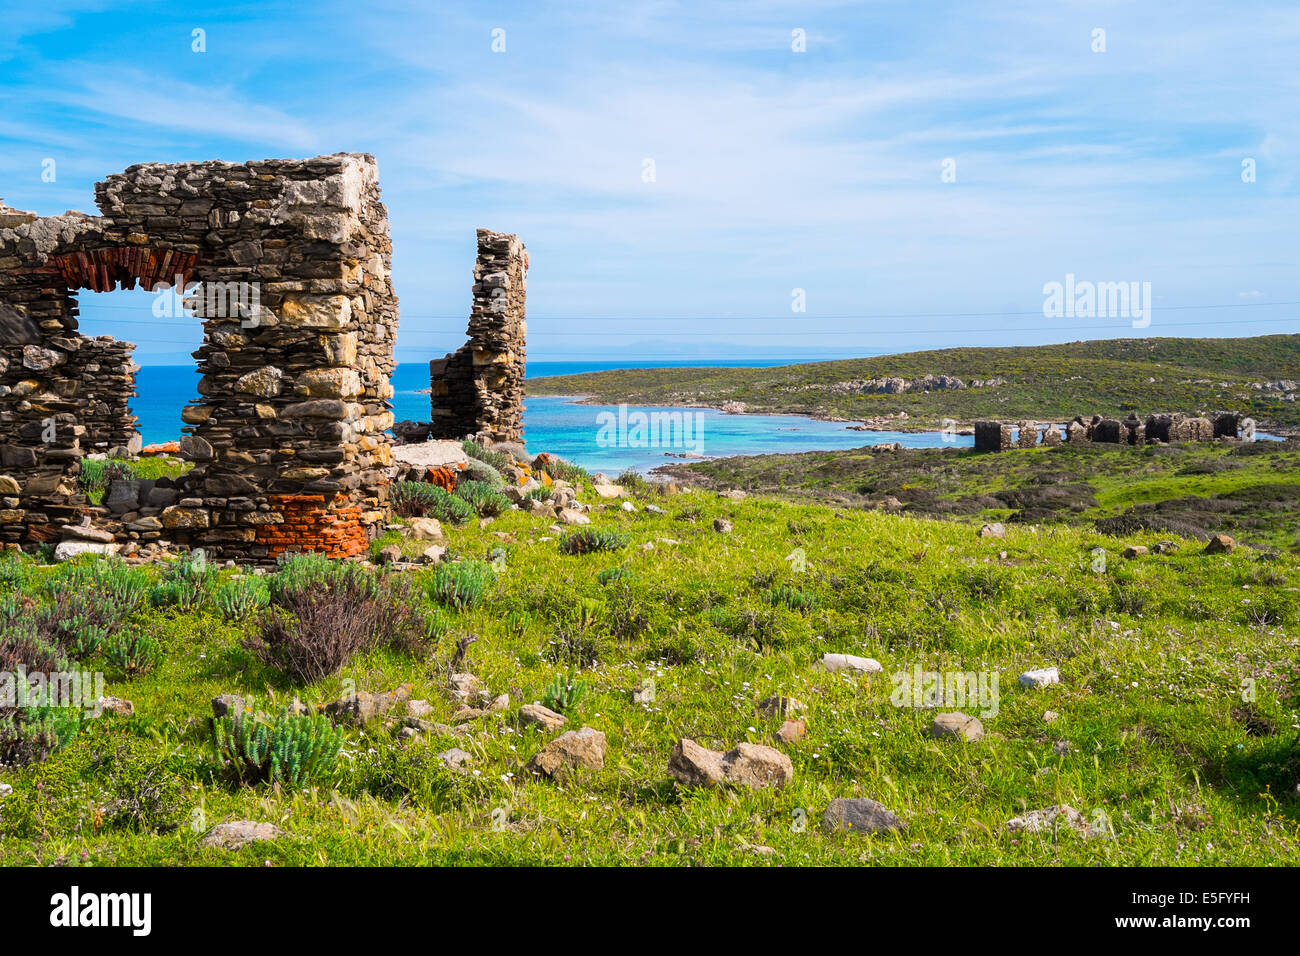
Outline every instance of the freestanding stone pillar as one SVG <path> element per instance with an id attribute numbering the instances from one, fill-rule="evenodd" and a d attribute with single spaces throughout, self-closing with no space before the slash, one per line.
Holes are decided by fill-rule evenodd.
<path id="1" fill-rule="evenodd" d="M 517 236 L 478 230 L 478 255 L 474 271 L 473 302 L 468 331 L 469 340 L 460 349 L 430 363 L 432 436 L 443 440 L 477 436 L 485 440 L 519 442 L 523 440 L 523 428 L 526 325 L 525 303 L 528 254 Z"/>

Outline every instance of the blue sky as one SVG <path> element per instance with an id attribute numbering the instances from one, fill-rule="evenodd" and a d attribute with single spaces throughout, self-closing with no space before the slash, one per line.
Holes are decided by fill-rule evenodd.
<path id="1" fill-rule="evenodd" d="M 43 215 L 93 207 L 93 182 L 138 161 L 237 160 L 363 150 L 376 155 L 394 232 L 394 279 L 403 310 L 400 360 L 436 358 L 462 342 L 477 226 L 519 233 L 531 251 L 529 357 L 640 360 L 669 357 L 807 356 L 1144 335 L 1234 335 L 1297 331 L 1299 291 L 1300 7 L 1297 3 L 840 2 L 294 3 L 49 3 L 0 3 L 0 197 Z M 87 297 L 85 331 L 138 341 L 137 361 L 184 363 L 199 340 L 198 322 L 154 320 L 146 294 Z M 1070 274 L 1092 281 L 1151 281 L 1155 309 L 1151 327 L 1136 332 L 1126 318 L 1045 319 L 1043 285 Z M 192 30 L 206 30 L 207 53 L 192 53 Z M 792 313 L 792 290 L 805 289 L 807 312 Z M 1255 160 L 1256 182 L 1242 182 L 1242 159 Z M 43 160 L 56 160 L 57 180 L 42 182 Z M 956 182 L 942 181 L 944 159 L 955 160 Z M 1093 52 L 1095 28 L 1105 29 L 1106 52 Z M 792 50 L 792 30 L 804 31 L 806 52 Z M 492 52 L 496 29 L 505 31 L 505 52 Z M 643 181 L 644 160 L 654 160 L 655 181 Z"/>

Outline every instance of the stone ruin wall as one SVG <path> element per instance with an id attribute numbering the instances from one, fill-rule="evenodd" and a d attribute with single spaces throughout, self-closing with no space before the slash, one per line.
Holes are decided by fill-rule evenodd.
<path id="1" fill-rule="evenodd" d="M 0 206 L 0 544 L 26 546 L 65 539 L 120 543 L 164 538 L 222 556 L 266 562 L 289 550 L 317 550 L 338 558 L 364 551 L 370 531 L 385 518 L 390 442 L 393 353 L 399 311 L 390 278 L 391 244 L 373 156 L 341 154 L 308 160 L 135 166 L 95 186 L 102 218 L 74 212 L 46 219 Z M 83 455 L 115 446 L 139 447 L 127 402 L 134 392 L 132 344 L 78 334 L 76 293 L 172 283 L 200 283 L 204 339 L 197 353 L 199 401 L 185 409 L 182 453 L 195 467 L 179 482 L 136 482 L 112 491 L 112 508 L 91 506 L 75 484 Z"/>
<path id="2" fill-rule="evenodd" d="M 1144 422 L 1134 414 L 1125 420 L 1111 419 L 1095 416 L 1087 420 L 1079 415 L 1065 426 L 1065 441 L 1072 443 L 1089 442 L 1134 445 L 1161 443 L 1206 442 L 1220 439 L 1237 440 L 1244 417 L 1236 413 L 1220 413 L 1210 418 L 1173 414 L 1150 415 Z M 1014 447 L 1025 448 L 1061 445 L 1062 437 L 1057 425 L 1048 425 L 1040 436 L 1036 422 L 1011 423 L 995 421 L 977 421 L 974 427 L 975 451 L 1007 451 Z"/>
<path id="3" fill-rule="evenodd" d="M 529 261 L 526 249 L 517 236 L 478 230 L 478 253 L 474 271 L 473 302 L 468 328 L 468 341 L 457 351 L 430 363 L 432 425 L 426 434 L 438 439 L 460 439 L 472 437 L 495 442 L 523 442 L 523 429 L 526 322 L 526 280 Z"/>

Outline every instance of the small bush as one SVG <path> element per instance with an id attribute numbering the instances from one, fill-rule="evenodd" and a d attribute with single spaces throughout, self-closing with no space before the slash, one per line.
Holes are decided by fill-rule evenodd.
<path id="1" fill-rule="evenodd" d="M 201 606 L 218 577 L 217 569 L 209 563 L 201 552 L 195 552 L 170 564 L 164 572 L 162 581 L 150 591 L 150 603 L 159 608 L 172 607 L 183 612 L 191 611 Z"/>
<path id="2" fill-rule="evenodd" d="M 465 560 L 457 563 L 438 566 L 430 576 L 427 586 L 429 596 L 440 603 L 459 609 L 474 607 L 480 603 L 495 580 L 495 574 L 490 564 L 475 560 Z"/>
<path id="3" fill-rule="evenodd" d="M 488 449 L 471 440 L 465 440 L 462 446 L 464 450 L 471 458 L 484 463 L 499 472 L 503 472 L 513 464 L 513 460 L 510 455 Z"/>
<path id="4" fill-rule="evenodd" d="M 795 611 L 804 612 L 815 610 L 819 604 L 819 600 L 816 594 L 787 585 L 782 584 L 772 587 L 767 594 L 768 602 L 774 605 L 782 605 Z"/>
<path id="5" fill-rule="evenodd" d="M 389 498 L 395 513 L 403 517 L 431 517 L 454 524 L 460 524 L 471 519 L 475 513 L 472 504 L 436 485 L 422 482 L 400 482 L 394 489 Z"/>
<path id="6" fill-rule="evenodd" d="M 510 509 L 511 505 L 510 499 L 485 482 L 473 480 L 461 482 L 457 487 L 456 495 L 469 504 L 480 517 L 494 517 Z"/>
<path id="7" fill-rule="evenodd" d="M 49 701 L 29 697 L 30 686 L 25 681 L 13 680 L 14 693 L 12 701 L 0 697 L 0 764 L 22 765 L 42 759 L 68 743 L 76 734 L 80 725 L 80 714 L 73 708 L 49 707 Z M 0 673 L 15 675 L 21 673 L 51 675 L 69 670 L 68 661 L 59 646 L 45 635 L 32 618 L 21 614 L 4 621 L 0 631 Z"/>
<path id="8" fill-rule="evenodd" d="M 214 757 L 242 783 L 282 785 L 295 788 L 325 776 L 331 771 L 342 748 L 345 736 L 324 715 L 290 715 L 286 709 L 273 719 L 257 713 L 254 702 L 246 701 L 247 711 L 210 719 Z"/>
<path id="9" fill-rule="evenodd" d="M 439 486 L 428 482 L 412 481 L 402 481 L 394 485 L 390 491 L 389 502 L 395 514 L 402 517 L 422 517 L 427 515 L 430 510 L 436 506 L 438 499 L 437 492 L 447 493 Z"/>
<path id="10" fill-rule="evenodd" d="M 12 588 L 22 592 L 31 589 L 36 578 L 34 564 L 19 553 L 7 552 L 0 555 L 0 588 Z"/>
<path id="11" fill-rule="evenodd" d="M 137 475 L 136 470 L 131 463 L 118 459 L 95 459 L 83 458 L 81 462 L 81 470 L 77 481 L 87 493 L 104 492 L 113 481 L 134 479 Z"/>
<path id="12" fill-rule="evenodd" d="M 546 707 L 559 713 L 571 713 L 585 695 L 587 688 L 586 682 L 578 679 L 576 671 L 571 671 L 567 674 L 557 674 L 544 692 L 543 702 Z"/>
<path id="13" fill-rule="evenodd" d="M 410 578 L 394 575 L 373 574 L 355 563 L 331 562 L 319 555 L 300 555 L 282 563 L 281 570 L 273 575 L 270 588 L 273 606 L 261 613 L 256 630 L 242 643 L 262 661 L 302 683 L 310 683 L 338 672 L 354 655 L 386 645 L 409 653 L 420 653 L 439 632 L 440 622 L 420 608 Z"/>
<path id="14" fill-rule="evenodd" d="M 564 553 L 570 555 L 578 555 L 619 550 L 629 543 L 629 535 L 615 529 L 596 529 L 584 528 L 566 535 L 559 543 L 559 549 Z"/>
<path id="15" fill-rule="evenodd" d="M 120 668 L 129 676 L 134 676 L 148 672 L 157 666 L 163 660 L 163 650 L 161 644 L 147 632 L 133 629 L 113 636 L 105 641 L 103 647 L 109 661 Z"/>
<path id="16" fill-rule="evenodd" d="M 232 579 L 221 586 L 213 593 L 213 603 L 226 621 L 237 622 L 250 618 L 270 604 L 270 590 L 266 582 L 258 577 L 248 575 L 243 577 Z"/>
<path id="17" fill-rule="evenodd" d="M 506 486 L 506 481 L 502 474 L 488 463 L 471 459 L 463 470 L 459 473 L 460 477 L 457 484 L 458 491 L 462 483 L 475 481 L 484 483 L 495 490 L 503 490 Z"/>

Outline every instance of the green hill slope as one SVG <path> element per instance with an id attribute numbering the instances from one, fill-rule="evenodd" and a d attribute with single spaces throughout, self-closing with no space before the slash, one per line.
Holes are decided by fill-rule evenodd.
<path id="1" fill-rule="evenodd" d="M 1252 415 L 1266 428 L 1286 430 L 1300 427 L 1296 388 L 1268 388 L 1270 384 L 1300 381 L 1300 334 L 1233 339 L 1163 338 L 1121 339 L 1026 347 L 947 349 L 759 369 L 712 368 L 619 370 L 529 380 L 531 394 L 588 395 L 593 401 L 719 407 L 728 402 L 743 402 L 749 412 L 793 413 L 847 420 L 895 419 L 901 428 L 932 428 L 948 417 L 964 424 L 982 418 L 1068 419 L 1077 414 L 1126 415 L 1130 412 L 1235 410 Z M 928 375 L 974 380 L 1005 380 L 992 386 L 882 394 L 862 390 L 864 381 L 892 377 L 915 380 Z"/>

